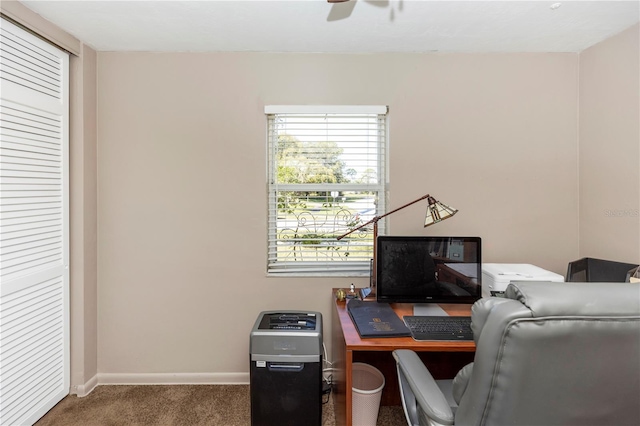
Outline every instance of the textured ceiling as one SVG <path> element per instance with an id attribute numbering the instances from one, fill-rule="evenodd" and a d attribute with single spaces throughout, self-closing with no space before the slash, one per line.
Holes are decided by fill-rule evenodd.
<path id="1" fill-rule="evenodd" d="M 241 0 L 177 1 L 44 1 L 22 0 L 23 4 L 99 51 L 208 51 L 323 52 L 358 53 L 395 52 L 578 52 L 626 29 L 639 21 L 640 14 L 639 1 L 453 1 L 397 0 L 380 1 L 358 0 L 332 5 L 323 0 L 245 1 Z"/>

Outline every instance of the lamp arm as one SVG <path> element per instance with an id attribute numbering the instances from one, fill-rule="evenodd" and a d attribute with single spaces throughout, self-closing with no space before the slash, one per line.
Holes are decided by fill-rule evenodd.
<path id="1" fill-rule="evenodd" d="M 417 199 L 397 208 L 382 215 L 376 216 L 367 222 L 361 225 L 338 237 L 337 236 L 337 240 L 340 240 L 352 233 L 372 223 L 377 223 L 381 219 L 394 213 L 416 203 L 431 196 L 427 194 Z"/>
<path id="2" fill-rule="evenodd" d="M 431 196 L 427 194 L 419 198 L 404 205 L 386 213 L 380 216 L 378 216 L 378 220 L 382 218 L 392 214 L 407 207 L 427 198 Z"/>
<path id="3" fill-rule="evenodd" d="M 357 227 L 338 237 L 337 236 L 337 240 L 340 240 L 354 232 L 372 223 L 377 223 L 379 219 L 380 219 L 384 216 L 376 216 L 367 222 Z"/>

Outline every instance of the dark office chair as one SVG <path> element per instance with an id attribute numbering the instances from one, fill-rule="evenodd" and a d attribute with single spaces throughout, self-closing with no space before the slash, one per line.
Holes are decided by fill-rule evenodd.
<path id="1" fill-rule="evenodd" d="M 629 282 L 628 275 L 630 270 L 640 265 L 586 257 L 575 261 L 569 262 L 566 276 L 565 278 L 567 282 Z"/>
<path id="2" fill-rule="evenodd" d="M 484 298 L 474 304 L 472 311 L 472 324 L 476 346 L 474 362 L 463 368 L 452 382 L 435 381 L 414 351 L 398 350 L 392 352 L 396 360 L 403 404 L 409 424 L 414 425 L 640 425 L 640 361 L 640 285 L 633 283 L 583 283 L 519 282 L 508 285 L 504 298 Z"/>

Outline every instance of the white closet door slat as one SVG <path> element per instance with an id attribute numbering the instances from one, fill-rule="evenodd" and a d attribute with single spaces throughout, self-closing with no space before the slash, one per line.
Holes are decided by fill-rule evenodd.
<path id="1" fill-rule="evenodd" d="M 69 220 L 68 191 L 69 83 L 68 54 L 3 19 L 0 19 L 0 82 L 2 86 L 0 101 L 0 359 L 2 366 L 0 373 L 0 424 L 31 425 L 69 393 Z"/>

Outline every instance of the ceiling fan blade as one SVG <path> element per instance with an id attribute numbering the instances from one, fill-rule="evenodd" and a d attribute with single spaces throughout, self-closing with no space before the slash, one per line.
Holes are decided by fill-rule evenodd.
<path id="1" fill-rule="evenodd" d="M 351 14 L 356 4 L 356 0 L 348 0 L 350 1 L 338 2 L 331 2 L 333 3 L 327 19 L 328 22 L 336 21 L 348 18 Z"/>
<path id="2" fill-rule="evenodd" d="M 351 0 L 326 0 L 330 3 L 338 3 L 350 1 Z"/>

